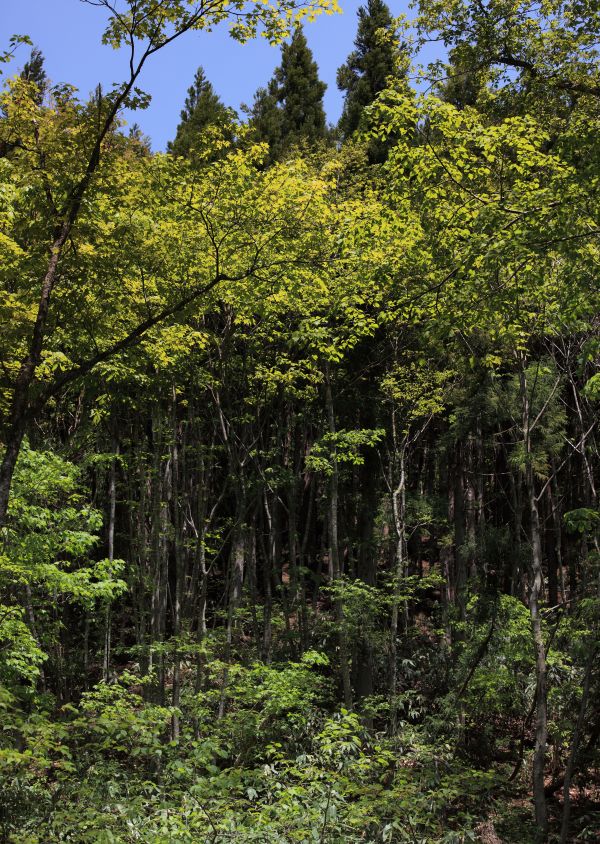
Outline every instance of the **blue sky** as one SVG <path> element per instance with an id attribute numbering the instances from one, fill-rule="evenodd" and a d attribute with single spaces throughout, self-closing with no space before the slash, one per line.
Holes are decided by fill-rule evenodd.
<path id="1" fill-rule="evenodd" d="M 209 79 L 226 105 L 238 109 L 242 102 L 251 103 L 256 89 L 267 82 L 279 60 L 279 49 L 271 47 L 263 38 L 241 45 L 231 39 L 224 24 L 211 33 L 189 33 L 153 57 L 145 69 L 139 85 L 152 96 L 151 107 L 132 116 L 150 137 L 154 150 L 161 150 L 174 135 L 187 90 L 199 65 L 203 66 Z M 100 83 L 107 87 L 125 77 L 125 55 L 100 44 L 106 18 L 105 11 L 76 0 L 0 0 L 0 49 L 5 48 L 12 33 L 27 34 L 45 55 L 47 73 L 53 82 L 66 82 L 77 86 L 84 97 Z M 325 98 L 326 115 L 332 123 L 338 120 L 343 101 L 335 83 L 337 67 L 344 62 L 353 45 L 356 32 L 356 11 L 364 0 L 340 0 L 342 15 L 319 16 L 313 24 L 306 24 L 305 31 L 319 68 L 321 78 L 328 86 Z M 6 75 L 17 71 L 28 58 L 28 48 L 22 45 L 11 65 L 5 68 Z M 408 0 L 388 0 L 393 15 L 408 14 Z"/>

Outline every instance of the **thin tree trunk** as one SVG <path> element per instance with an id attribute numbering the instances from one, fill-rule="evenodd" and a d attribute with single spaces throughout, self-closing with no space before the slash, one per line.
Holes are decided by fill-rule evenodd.
<path id="1" fill-rule="evenodd" d="M 576 770 L 581 739 L 587 710 L 589 705 L 592 675 L 597 655 L 597 640 L 598 632 L 596 628 L 593 633 L 593 640 L 587 662 L 585 672 L 580 705 L 578 716 L 572 739 L 570 751 L 565 773 L 563 791 L 563 810 L 561 828 L 560 844 L 568 844 L 569 839 L 570 811 L 571 806 L 570 791 L 573 775 Z"/>
<path id="2" fill-rule="evenodd" d="M 536 715 L 535 744 L 533 764 L 533 795 L 536 821 L 541 839 L 546 840 L 548 825 L 544 777 L 547 739 L 547 700 L 546 677 L 546 658 L 539 604 L 542 597 L 543 585 L 542 548 L 540 521 L 533 474 L 531 438 L 531 422 L 527 380 L 524 361 L 521 359 L 520 386 L 522 409 L 522 426 L 526 458 L 525 478 L 530 514 L 531 560 L 531 580 L 529 592 L 529 607 L 532 627 L 536 669 Z"/>
<path id="3" fill-rule="evenodd" d="M 233 639 L 233 631 L 236 618 L 236 612 L 241 601 L 244 575 L 246 532 L 244 521 L 246 508 L 245 495 L 240 490 L 238 500 L 235 534 L 230 555 L 229 576 L 228 611 L 226 633 L 226 639 L 224 659 L 225 666 L 223 671 L 218 712 L 218 718 L 222 719 L 225 715 L 229 670 L 229 662 L 231 658 Z"/>
<path id="4" fill-rule="evenodd" d="M 337 452 L 334 441 L 332 447 L 332 466 L 330 482 L 329 517 L 329 554 L 332 579 L 334 585 L 341 580 L 341 574 L 339 555 L 338 521 L 339 495 L 339 469 L 337 457 Z M 338 629 L 338 640 L 340 660 L 340 668 L 345 706 L 351 711 L 353 705 L 349 663 L 349 658 L 345 623 L 343 599 L 338 589 L 334 602 L 336 618 Z M 334 437 L 336 433 L 335 419 L 329 365 L 327 365 L 326 374 L 326 402 L 329 433 Z"/>
<path id="5" fill-rule="evenodd" d="M 406 437 L 398 450 L 399 474 L 398 483 L 392 494 L 392 507 L 397 538 L 396 547 L 394 594 L 392 608 L 390 634 L 390 658 L 391 662 L 390 681 L 391 714 L 392 728 L 395 732 L 397 719 L 397 708 L 396 703 L 398 667 L 397 662 L 397 647 L 401 591 L 405 575 L 405 553 L 406 531 L 405 521 L 406 505 L 406 461 L 405 457 L 406 447 Z"/>
<path id="6" fill-rule="evenodd" d="M 107 542 L 108 558 L 111 564 L 114 560 L 115 547 L 114 549 L 115 530 L 116 508 L 116 477 L 117 463 L 119 452 L 119 442 L 113 437 L 112 449 L 113 457 L 111 461 L 109 481 L 109 513 Z M 110 679 L 111 639 L 112 634 L 111 630 L 112 624 L 110 603 L 107 603 L 105 615 L 104 649 L 103 660 L 103 674 L 104 680 L 107 684 Z"/>
<path id="7" fill-rule="evenodd" d="M 170 493 L 172 512 L 173 534 L 173 549 L 175 564 L 175 582 L 173 606 L 173 637 L 174 647 L 172 700 L 173 712 L 171 722 L 171 737 L 173 741 L 178 741 L 180 733 L 179 710 L 181 695 L 181 656 L 180 656 L 182 625 L 181 615 L 184 596 L 185 576 L 185 559 L 182 546 L 183 542 L 179 495 L 180 481 L 179 441 L 177 419 L 176 390 L 173 386 L 172 405 L 172 422 L 171 485 Z"/>

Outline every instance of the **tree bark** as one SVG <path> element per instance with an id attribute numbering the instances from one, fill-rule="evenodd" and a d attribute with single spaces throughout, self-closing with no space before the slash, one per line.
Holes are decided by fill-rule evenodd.
<path id="1" fill-rule="evenodd" d="M 398 483 L 392 494 L 392 503 L 394 520 L 397 537 L 396 548 L 394 595 L 392 609 L 390 632 L 390 659 L 391 663 L 390 680 L 390 690 L 392 719 L 392 730 L 396 729 L 397 713 L 396 699 L 398 678 L 397 647 L 400 605 L 400 596 L 403 580 L 405 576 L 405 554 L 406 532 L 405 518 L 406 508 L 406 469 L 405 464 L 406 438 L 399 448 L 398 456 L 399 468 L 399 478 Z"/>
<path id="2" fill-rule="evenodd" d="M 533 796 L 536 822 L 541 840 L 546 840 L 548 825 L 544 777 L 547 737 L 547 713 L 546 658 L 539 605 L 543 592 L 543 565 L 540 520 L 533 473 L 531 434 L 531 419 L 527 380 L 524 362 L 521 358 L 520 377 L 520 387 L 522 411 L 522 427 L 526 463 L 525 470 L 525 480 L 530 514 L 531 566 L 531 581 L 529 589 L 529 606 L 535 654 L 536 676 L 536 713 L 535 744 L 533 764 Z"/>
<path id="3" fill-rule="evenodd" d="M 342 575 L 339 556 L 338 516 L 339 500 L 339 468 L 335 441 L 332 446 L 329 506 L 329 553 L 331 574 L 334 585 L 340 582 Z M 334 601 L 336 618 L 338 629 L 338 640 L 340 663 L 340 669 L 345 707 L 349 710 L 353 709 L 353 700 L 350 676 L 349 659 L 343 599 L 338 590 Z M 336 433 L 335 417 L 329 367 L 327 363 L 326 372 L 326 407 L 329 432 L 333 438 Z"/>

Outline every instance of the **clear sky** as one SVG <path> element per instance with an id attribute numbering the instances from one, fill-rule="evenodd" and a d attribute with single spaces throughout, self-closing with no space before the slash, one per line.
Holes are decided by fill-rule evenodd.
<path id="1" fill-rule="evenodd" d="M 241 103 L 251 103 L 256 89 L 267 82 L 279 60 L 280 51 L 260 38 L 243 45 L 231 40 L 225 24 L 210 33 L 189 33 L 153 57 L 144 70 L 139 86 L 152 95 L 151 106 L 145 111 L 139 111 L 132 117 L 150 137 L 155 150 L 164 149 L 168 140 L 173 138 L 187 90 L 199 65 L 203 66 L 208 77 L 225 104 L 238 110 Z M 5 48 L 11 34 L 27 34 L 44 53 L 47 73 L 53 82 L 65 82 L 77 86 L 84 98 L 100 83 L 107 87 L 125 77 L 125 56 L 101 44 L 101 36 L 106 20 L 106 12 L 77 0 L 0 0 L 0 49 Z M 344 62 L 353 45 L 357 22 L 356 13 L 363 0 L 339 0 L 344 12 L 340 15 L 320 15 L 315 22 L 305 26 L 305 33 L 319 67 L 320 77 L 327 85 L 325 104 L 328 120 L 336 122 L 341 111 L 342 99 L 335 82 L 337 67 Z M 6 75 L 16 72 L 28 58 L 29 48 L 21 46 L 11 65 L 3 67 Z M 408 0 L 387 0 L 393 14 L 408 13 Z"/>

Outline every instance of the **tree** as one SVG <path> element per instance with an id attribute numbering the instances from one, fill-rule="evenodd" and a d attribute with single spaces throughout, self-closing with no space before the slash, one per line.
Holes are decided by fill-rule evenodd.
<path id="1" fill-rule="evenodd" d="M 282 133 L 282 143 L 286 148 L 302 141 L 313 142 L 324 139 L 326 135 L 326 120 L 323 104 L 323 98 L 326 88 L 325 83 L 321 82 L 318 75 L 318 69 L 301 27 L 297 27 L 294 32 L 291 41 L 282 45 L 281 66 L 276 70 L 275 77 L 277 85 L 277 96 L 282 109 L 281 129 Z"/>
<path id="2" fill-rule="evenodd" d="M 275 159 L 276 153 L 280 148 L 282 136 L 282 114 L 278 103 L 276 79 L 271 79 L 266 87 L 259 88 L 254 95 L 254 100 L 251 108 L 247 109 L 253 134 L 257 141 L 268 144 L 269 152 L 266 161 L 271 164 Z"/>
<path id="3" fill-rule="evenodd" d="M 452 14 L 436 0 L 420 0 L 418 24 L 421 32 L 425 38 L 438 38 L 460 58 L 459 67 L 470 63 L 472 71 L 495 68 L 501 71 L 496 81 L 505 87 L 522 93 L 527 98 L 529 110 L 537 104 L 547 106 L 552 100 L 563 107 L 582 96 L 600 97 L 600 76 L 597 59 L 599 23 L 592 3 L 562 2 L 554 0 L 541 9 L 531 0 L 520 0 L 516 4 L 503 0 L 492 8 L 488 3 L 475 4 L 458 0 L 452 1 Z"/>
<path id="4" fill-rule="evenodd" d="M 474 109 L 460 110 L 448 103 L 428 97 L 420 102 L 418 117 L 407 98 L 397 110 L 381 102 L 378 108 L 380 114 L 405 113 L 405 125 L 396 129 L 402 138 L 390 154 L 388 179 L 396 179 L 393 193 L 419 190 L 424 230 L 430 234 L 434 264 L 442 260 L 438 291 L 443 290 L 450 321 L 468 335 L 471 351 L 481 343 L 486 350 L 481 356 L 483 365 L 494 372 L 505 367 L 518 378 L 513 460 L 519 468 L 519 493 L 524 492 L 529 533 L 528 583 L 524 590 L 530 610 L 533 646 L 536 657 L 536 740 L 533 769 L 533 791 L 536 821 L 543 838 L 548 828 L 544 780 L 548 724 L 548 700 L 546 650 L 541 606 L 544 595 L 544 552 L 539 501 L 549 486 L 554 470 L 548 468 L 552 449 L 538 463 L 532 434 L 545 424 L 562 379 L 556 378 L 539 405 L 546 367 L 539 355 L 531 370 L 531 358 L 542 343 L 564 331 L 573 333 L 593 324 L 598 301 L 590 258 L 596 251 L 597 223 L 589 216 L 590 200 L 597 187 L 591 182 L 582 183 L 572 160 L 572 133 L 578 120 L 597 121 L 595 110 L 582 102 L 563 126 L 561 142 L 550 144 L 544 114 L 508 117 L 495 124 Z M 416 125 L 425 127 L 420 144 L 411 145 L 407 138 Z M 586 156 L 596 157 L 591 151 L 598 141 L 589 138 Z M 406 172 L 411 172 L 410 186 L 406 186 Z M 570 215 L 563 213 L 568 203 Z"/>
<path id="5" fill-rule="evenodd" d="M 388 79 L 397 72 L 397 52 L 395 24 L 388 6 L 383 0 L 368 0 L 367 5 L 358 9 L 358 27 L 354 50 L 348 57 L 346 63 L 339 68 L 337 74 L 338 88 L 345 93 L 344 107 L 338 126 L 342 139 L 348 139 L 360 126 L 364 109 L 371 104 L 380 92 L 386 88 Z M 382 160 L 382 153 L 374 151 L 376 159 Z"/>
<path id="6" fill-rule="evenodd" d="M 41 103 L 48 85 L 48 79 L 44 67 L 44 57 L 40 49 L 33 48 L 29 59 L 24 66 L 20 74 L 23 79 L 33 84 L 37 88 L 38 94 L 37 100 Z"/>
<path id="7" fill-rule="evenodd" d="M 127 136 L 130 142 L 131 149 L 136 155 L 145 156 L 150 155 L 152 151 L 151 138 L 145 134 L 137 122 L 134 122 L 129 129 L 129 131 Z"/>
<path id="8" fill-rule="evenodd" d="M 14 56 L 20 44 L 24 44 L 31 45 L 31 39 L 26 35 L 20 35 L 14 34 L 9 39 L 9 47 L 0 50 L 0 75 L 2 75 L 3 71 L 1 66 L 10 62 Z"/>
<path id="9" fill-rule="evenodd" d="M 181 119 L 177 129 L 175 139 L 167 145 L 168 152 L 178 156 L 189 156 L 201 143 L 203 130 L 210 125 L 222 129 L 225 139 L 231 140 L 232 134 L 230 126 L 235 117 L 234 111 L 226 107 L 215 92 L 202 67 L 199 67 L 195 75 L 193 84 L 188 90 L 184 108 L 181 112 Z"/>
<path id="10" fill-rule="evenodd" d="M 478 67 L 477 53 L 476 48 L 469 44 L 465 44 L 461 49 L 456 48 L 450 51 L 445 78 L 438 83 L 437 88 L 441 98 L 459 108 L 476 106 L 485 82 L 485 71 Z"/>
<path id="11" fill-rule="evenodd" d="M 6 654 L 0 652 L 0 682 L 7 683 L 7 673 L 36 682 L 45 660 L 62 661 L 61 651 L 57 644 L 62 626 L 60 620 L 72 602 L 92 608 L 96 602 L 109 602 L 126 587 L 118 577 L 124 563 L 115 559 L 94 560 L 94 550 L 98 544 L 102 515 L 87 504 L 81 490 L 81 473 L 76 466 L 63 460 L 55 453 L 33 451 L 25 442 L 17 467 L 10 511 L 10 529 L 6 531 L 3 550 L 0 557 L 0 634 L 4 643 L 7 639 L 12 643 Z M 54 616 L 49 616 L 46 607 L 51 598 L 56 608 Z M 20 607 L 16 596 L 25 591 L 24 607 Z M 59 686 L 59 694 L 65 690 Z"/>
<path id="12" fill-rule="evenodd" d="M 312 144 L 327 139 L 327 129 L 323 101 L 326 85 L 319 80 L 318 69 L 302 29 L 298 26 L 294 31 L 290 42 L 282 44 L 281 61 L 267 87 L 257 91 L 251 113 L 251 122 L 258 140 L 269 143 L 271 160 L 278 160 L 292 147 L 305 143 Z"/>
<path id="13" fill-rule="evenodd" d="M 128 0 L 125 10 L 116 12 L 109 0 L 101 0 L 96 4 L 108 10 L 110 18 L 102 40 L 116 49 L 126 44 L 130 49 L 129 76 L 89 112 L 78 110 L 67 100 L 69 111 L 83 121 L 80 138 L 70 150 L 77 155 L 62 181 L 60 193 L 53 192 L 52 185 L 46 181 L 44 215 L 47 223 L 39 247 L 46 250 L 46 259 L 39 268 L 39 300 L 26 344 L 26 349 L 13 382 L 8 419 L 3 432 L 4 451 L 0 472 L 0 526 L 5 522 L 12 478 L 25 432 L 36 412 L 46 399 L 34 398 L 32 391 L 45 346 L 53 294 L 60 275 L 61 260 L 81 211 L 86 196 L 105 157 L 106 143 L 123 108 L 147 104 L 148 98 L 137 86 L 140 74 L 151 57 L 187 32 L 209 28 L 231 15 L 237 20 L 230 30 L 233 38 L 244 41 L 254 36 L 260 26 L 273 44 L 289 33 L 283 18 L 293 25 L 307 13 L 307 7 L 297 8 L 292 0 L 283 0 L 272 7 L 261 3 L 251 4 L 240 13 L 238 4 L 229 5 L 220 3 L 207 8 L 201 3 L 191 5 L 177 0 L 169 4 L 169 14 L 163 14 L 162 4 L 156 8 L 144 0 Z M 126 342 L 133 342 L 161 317 L 157 315 L 139 324 Z M 329 0 L 318 0 L 309 4 L 312 12 L 319 12 L 331 5 Z M 183 300 L 201 296 L 207 285 L 202 285 Z M 98 360 L 96 356 L 84 363 L 84 369 L 92 368 Z M 16 130 L 8 124 L 4 129 L 10 134 Z M 104 356 L 118 353 L 122 344 Z M 64 97 L 57 99 L 57 114 Z"/>
<path id="14" fill-rule="evenodd" d="M 16 468 L 0 546 L 0 834 L 6 841 L 289 841 L 384 841 L 513 840 L 530 844 L 558 834 L 557 802 L 546 818 L 546 800 L 563 790 L 562 842 L 590 839 L 598 829 L 598 813 L 587 797 L 600 763 L 599 669 L 600 480 L 599 98 L 575 95 L 483 63 L 480 88 L 445 92 L 433 67 L 433 87 L 418 94 L 397 78 L 368 105 L 357 143 L 289 149 L 270 165 L 245 128 L 213 158 L 207 126 L 199 157 L 153 154 L 135 129 L 128 138 L 114 122 L 103 142 L 102 157 L 61 255 L 39 364 L 30 389 L 30 421 Z M 83 104 L 64 86 L 37 104 L 31 83 L 17 77 L 1 97 L 0 135 L 17 142 L 0 162 L 0 411 L 7 415 L 35 320 L 56 204 L 63 203 L 94 141 L 107 98 L 101 91 Z M 470 74 L 487 48 L 466 34 L 450 63 Z M 439 14 L 452 14 L 455 38 L 471 9 L 454 0 L 431 1 Z M 261 95 L 264 118 L 283 118 L 275 79 Z M 587 57 L 559 42 L 557 75 Z M 386 159 L 375 169 L 364 160 L 370 140 L 385 145 Z M 537 55 L 531 45 L 512 43 L 516 55 Z M 483 11 L 511 11 L 501 0 Z M 578 82 L 594 81 L 594 66 Z"/>
<path id="15" fill-rule="evenodd" d="M 38 48 L 33 48 L 30 55 L 30 59 L 25 64 L 19 77 L 32 85 L 33 96 L 37 104 L 41 105 L 48 86 L 48 80 L 44 68 L 44 56 Z M 8 154 L 15 146 L 0 138 L 0 158 Z M 4 57 L 0 56 L 0 62 L 9 60 L 11 56 L 12 50 L 4 55 Z M 15 48 L 19 42 L 18 37 L 15 36 Z M 28 38 L 23 43 L 29 43 Z"/>

